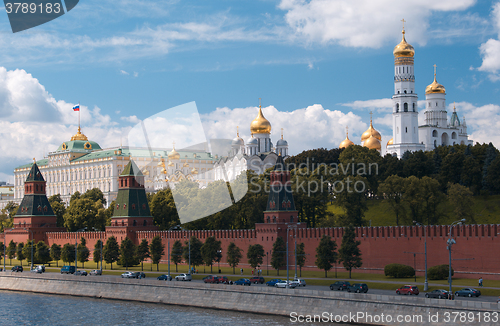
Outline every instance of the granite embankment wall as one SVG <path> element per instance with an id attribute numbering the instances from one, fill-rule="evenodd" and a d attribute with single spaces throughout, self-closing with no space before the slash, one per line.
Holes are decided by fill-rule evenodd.
<path id="1" fill-rule="evenodd" d="M 36 275 L 21 275 L 8 273 L 0 273 L 0 289 L 5 290 L 77 296 L 178 305 L 278 315 L 289 317 L 294 312 L 298 315 L 316 315 L 351 322 L 355 321 L 362 324 L 383 325 L 391 324 L 400 325 L 450 325 L 446 320 L 446 313 L 450 313 L 452 319 L 454 312 L 475 318 L 475 322 L 467 325 L 493 325 L 499 322 L 485 322 L 485 316 L 499 312 L 499 305 L 495 303 L 468 301 L 454 301 L 408 297 L 349 293 L 330 291 L 281 289 L 255 286 L 247 287 L 225 285 L 176 282 L 164 282 L 153 279 L 123 279 L 108 276 L 96 277 L 85 277 L 69 275 L 48 274 Z M 429 322 L 429 316 L 438 316 L 435 322 Z M 362 312 L 364 317 L 352 320 L 351 316 L 360 316 Z M 400 322 L 396 321 L 399 315 L 404 319 Z M 466 324 L 458 321 L 451 324 Z M 387 318 L 393 318 L 390 323 Z M 372 316 L 371 321 L 367 315 Z M 478 316 L 482 318 L 479 323 Z M 242 315 L 242 321 L 246 316 Z"/>

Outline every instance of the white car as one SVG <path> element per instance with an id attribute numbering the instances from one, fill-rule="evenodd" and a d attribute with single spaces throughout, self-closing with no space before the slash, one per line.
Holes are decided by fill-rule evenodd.
<path id="1" fill-rule="evenodd" d="M 136 278 L 135 275 L 135 273 L 131 272 L 126 272 L 120 275 L 122 276 L 120 277 L 125 278 Z"/>
<path id="2" fill-rule="evenodd" d="M 102 275 L 102 271 L 99 269 L 95 270 L 90 271 L 89 275 Z"/>
<path id="3" fill-rule="evenodd" d="M 275 287 L 282 288 L 294 288 L 298 285 L 295 283 L 291 282 L 287 283 L 287 281 L 283 280 L 281 280 L 275 284 Z"/>
<path id="4" fill-rule="evenodd" d="M 183 273 L 175 277 L 175 280 L 178 281 L 191 281 L 192 279 L 192 278 L 191 274 L 187 274 Z"/>
<path id="5" fill-rule="evenodd" d="M 306 284 L 305 280 L 301 279 L 296 279 L 298 280 L 291 281 L 291 284 L 296 284 L 297 287 L 303 286 L 304 288 L 306 285 Z"/>

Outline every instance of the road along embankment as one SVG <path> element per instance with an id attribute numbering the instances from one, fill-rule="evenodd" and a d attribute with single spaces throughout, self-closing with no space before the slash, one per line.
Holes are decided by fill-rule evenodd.
<path id="1" fill-rule="evenodd" d="M 361 294 L 332 291 L 281 289 L 268 287 L 244 286 L 182 282 L 167 282 L 154 279 L 125 279 L 109 276 L 80 276 L 52 274 L 22 274 L 3 272 L 0 276 L 0 290 L 19 291 L 38 293 L 64 295 L 178 305 L 286 316 L 292 321 L 302 322 L 313 321 L 333 321 L 377 325 L 499 325 L 499 304 L 485 302 L 440 300 L 415 297 Z"/>

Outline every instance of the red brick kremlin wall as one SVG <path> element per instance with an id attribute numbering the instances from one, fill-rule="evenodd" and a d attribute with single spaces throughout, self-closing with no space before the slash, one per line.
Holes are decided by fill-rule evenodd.
<path id="1" fill-rule="evenodd" d="M 361 242 L 360 248 L 362 253 L 363 267 L 356 271 L 383 273 L 384 266 L 391 263 L 399 263 L 414 266 L 414 255 L 418 275 L 423 275 L 424 267 L 424 243 L 423 228 L 414 226 L 404 226 L 402 227 L 361 227 L 356 229 L 356 239 Z M 466 225 L 454 227 L 452 231 L 457 243 L 452 248 L 452 264 L 458 277 L 478 278 L 479 275 L 492 279 L 500 279 L 500 258 L 498 254 L 500 247 L 500 225 Z M 138 245 L 143 238 L 149 241 L 157 235 L 161 237 L 165 246 L 165 254 L 162 261 L 167 262 L 167 243 L 170 238 L 170 248 L 176 240 L 186 241 L 191 236 L 195 236 L 203 242 L 207 237 L 214 236 L 222 242 L 222 266 L 227 266 L 226 259 L 227 247 L 231 241 L 242 249 L 243 257 L 238 268 L 250 269 L 246 257 L 249 244 L 262 244 L 265 252 L 271 252 L 272 246 L 277 236 L 281 234 L 286 239 L 286 228 L 280 228 L 275 225 L 258 224 L 256 230 L 175 231 L 137 231 L 135 241 Z M 294 233 L 296 232 L 297 242 L 305 243 L 306 259 L 305 269 L 310 270 L 315 269 L 315 250 L 322 236 L 327 235 L 332 237 L 340 248 L 343 234 L 343 228 L 305 228 L 289 231 L 290 266 L 294 264 Z M 443 264 L 448 264 L 449 259 L 446 241 L 448 237 L 449 226 L 428 226 L 427 234 L 428 267 Z M 62 245 L 79 241 L 82 236 L 86 238 L 88 247 L 92 250 L 97 240 L 107 237 L 107 232 L 51 232 L 46 234 L 46 240 L 49 246 L 55 243 Z M 264 262 L 261 268 L 265 271 L 268 258 L 264 257 Z M 125 237 L 125 233 L 117 238 L 119 242 Z M 337 266 L 341 271 L 344 267 Z"/>

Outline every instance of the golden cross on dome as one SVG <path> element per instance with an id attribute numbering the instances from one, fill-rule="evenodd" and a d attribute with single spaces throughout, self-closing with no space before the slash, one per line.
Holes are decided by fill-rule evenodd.
<path id="1" fill-rule="evenodd" d="M 404 33 L 404 24 L 406 21 L 405 22 L 404 18 L 401 20 L 403 24 L 403 35 Z"/>
<path id="2" fill-rule="evenodd" d="M 454 112 L 456 112 L 455 101 L 454 102 Z"/>
<path id="3" fill-rule="evenodd" d="M 433 65 L 434 69 L 434 76 L 436 76 L 436 69 L 437 65 L 435 64 Z"/>
<path id="4" fill-rule="evenodd" d="M 172 142 L 173 146 L 173 149 L 175 149 L 175 141 Z"/>
<path id="5" fill-rule="evenodd" d="M 33 157 L 33 162 L 36 163 L 36 159 L 34 158 Z"/>
<path id="6" fill-rule="evenodd" d="M 348 126 L 346 126 L 346 136 L 348 136 Z"/>
<path id="7" fill-rule="evenodd" d="M 259 108 L 261 108 L 261 98 L 259 98 Z"/>
<path id="8" fill-rule="evenodd" d="M 237 137 L 239 137 L 239 126 L 237 126 Z"/>
<path id="9" fill-rule="evenodd" d="M 370 111 L 370 120 L 372 123 L 372 119 L 373 111 Z"/>

